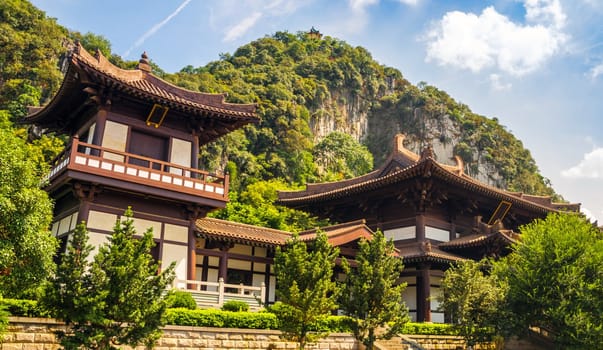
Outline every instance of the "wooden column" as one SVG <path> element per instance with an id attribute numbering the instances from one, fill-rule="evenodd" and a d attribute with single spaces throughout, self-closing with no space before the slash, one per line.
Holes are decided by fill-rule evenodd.
<path id="1" fill-rule="evenodd" d="M 187 213 L 189 224 L 188 233 L 187 252 L 187 280 L 196 280 L 196 237 L 195 233 L 197 228 L 196 223 L 197 219 L 205 216 L 207 211 L 202 208 L 197 206 L 192 206 L 187 208 Z M 191 288 L 194 286 L 190 286 L 187 288 Z"/>
<path id="2" fill-rule="evenodd" d="M 188 241 L 188 248 L 187 271 L 187 280 L 196 280 L 196 238 L 195 233 L 196 227 L 195 220 L 191 220 L 189 224 Z"/>
<path id="3" fill-rule="evenodd" d="M 223 278 L 226 283 L 227 283 L 227 276 L 228 256 L 228 249 L 229 249 L 227 245 L 225 245 L 219 249 L 222 253 L 219 260 L 219 271 L 218 278 Z"/>
<path id="4" fill-rule="evenodd" d="M 96 117 L 95 128 L 93 138 L 92 140 L 92 144 L 98 145 L 102 145 L 102 140 L 104 133 L 107 116 L 108 112 L 105 108 L 101 107 L 98 112 Z"/>
<path id="5" fill-rule="evenodd" d="M 417 322 L 431 322 L 431 304 L 429 299 L 430 297 L 430 264 L 423 264 L 419 266 L 419 272 L 417 278 Z"/>
<path id="6" fill-rule="evenodd" d="M 455 220 L 452 220 L 450 223 L 449 236 L 449 240 L 453 240 L 456 239 L 456 227 Z"/>
<path id="7" fill-rule="evenodd" d="M 198 159 L 199 153 L 199 138 L 198 133 L 195 129 L 193 132 L 192 152 L 191 153 L 191 165 L 190 167 L 194 169 L 198 169 L 198 165 L 199 161 Z"/>
<path id="8" fill-rule="evenodd" d="M 418 212 L 416 216 L 415 231 L 416 229 L 416 240 L 417 242 L 421 242 L 425 241 L 425 216 L 424 212 Z"/>

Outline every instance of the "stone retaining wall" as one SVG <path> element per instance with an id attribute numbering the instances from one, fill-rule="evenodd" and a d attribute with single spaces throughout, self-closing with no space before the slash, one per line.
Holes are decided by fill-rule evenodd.
<path id="1" fill-rule="evenodd" d="M 163 336 L 158 341 L 155 347 L 156 350 L 168 350 L 185 349 L 210 350 L 259 349 L 296 349 L 296 343 L 283 341 L 279 338 L 280 332 L 275 330 L 238 329 L 180 326 L 166 326 L 163 330 Z M 65 329 L 64 323 L 52 319 L 38 318 L 10 317 L 8 330 L 0 347 L 3 350 L 54 350 L 60 348 L 53 331 Z M 306 349 L 335 350 L 358 350 L 358 344 L 352 335 L 344 333 L 335 333 L 317 343 L 308 345 Z M 143 347 L 139 347 L 140 350 L 146 349 Z M 128 346 L 123 349 L 130 349 Z"/>
<path id="2" fill-rule="evenodd" d="M 275 330 L 267 330 L 174 326 L 166 326 L 163 330 L 163 335 L 156 345 L 155 350 L 195 349 L 200 350 L 217 350 L 262 349 L 274 350 L 279 349 L 296 349 L 296 343 L 283 341 L 279 338 L 280 332 Z M 66 329 L 64 324 L 54 319 L 38 318 L 10 317 L 8 329 L 0 346 L 0 350 L 55 350 L 60 348 L 53 332 Z M 407 335 L 406 337 L 418 343 L 426 350 L 448 350 L 465 349 L 465 344 L 462 338 L 456 336 L 430 335 Z M 348 333 L 335 333 L 315 344 L 308 345 L 306 349 L 325 350 L 359 350 L 363 347 Z M 515 340 L 506 344 L 504 348 L 511 350 L 540 350 L 545 349 L 529 343 Z M 144 350 L 143 346 L 136 350 Z"/>

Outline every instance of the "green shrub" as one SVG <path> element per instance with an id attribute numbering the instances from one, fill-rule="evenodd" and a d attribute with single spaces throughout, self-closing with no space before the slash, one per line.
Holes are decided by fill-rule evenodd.
<path id="1" fill-rule="evenodd" d="M 2 299 L 0 302 L 0 308 L 2 308 L 9 312 L 11 316 L 34 317 L 50 317 L 49 313 L 40 306 L 37 301 L 33 300 L 11 299 Z"/>
<path id="2" fill-rule="evenodd" d="M 403 334 L 422 335 L 457 335 L 456 331 L 453 328 L 450 324 L 426 323 L 416 323 L 410 322 L 404 325 L 402 332 Z"/>
<path id="3" fill-rule="evenodd" d="M 255 329 L 276 329 L 278 324 L 275 314 L 267 312 L 239 312 L 225 311 L 213 309 L 203 309 L 191 310 L 183 308 L 168 309 L 165 315 L 165 320 L 167 324 L 185 326 L 210 327 L 238 328 Z"/>
<path id="4" fill-rule="evenodd" d="M 188 309 L 193 310 L 197 308 L 197 304 L 190 293 L 182 290 L 172 289 L 167 293 L 166 300 L 168 308 L 184 308 Z"/>
<path id="5" fill-rule="evenodd" d="M 225 311 L 240 312 L 245 312 L 249 311 L 249 304 L 245 302 L 241 301 L 233 300 L 231 300 L 226 302 L 222 305 L 221 310 Z"/>
<path id="6" fill-rule="evenodd" d="M 315 332 L 340 333 L 347 333 L 352 332 L 352 327 L 351 318 L 346 316 L 328 316 L 319 319 L 314 323 L 310 325 L 309 330 Z M 283 305 L 280 301 L 268 306 L 267 311 L 275 314 L 276 316 L 280 312 Z"/>

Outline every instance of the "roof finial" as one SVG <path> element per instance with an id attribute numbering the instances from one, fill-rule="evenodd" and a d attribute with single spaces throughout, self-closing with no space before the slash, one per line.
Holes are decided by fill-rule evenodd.
<path id="1" fill-rule="evenodd" d="M 141 58 L 137 67 L 137 69 L 147 72 L 151 73 L 151 67 L 149 63 L 148 57 L 146 51 L 142 53 Z"/>
<path id="2" fill-rule="evenodd" d="M 422 150 L 420 158 L 422 160 L 428 158 L 435 158 L 433 147 L 431 144 L 429 144 Z"/>

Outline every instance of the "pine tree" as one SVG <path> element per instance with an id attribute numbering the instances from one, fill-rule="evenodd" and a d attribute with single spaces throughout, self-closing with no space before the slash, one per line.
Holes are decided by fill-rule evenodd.
<path id="1" fill-rule="evenodd" d="M 45 299 L 45 303 L 54 311 L 57 317 L 64 320 L 70 327 L 69 332 L 61 336 L 61 344 L 67 349 L 78 349 L 83 346 L 90 349 L 115 349 L 122 344 L 134 346 L 142 344 L 150 346 L 161 336 L 162 316 L 167 306 L 164 295 L 164 291 L 174 278 L 173 265 L 158 274 L 158 263 L 153 260 L 150 250 L 154 244 L 150 228 L 141 238 L 135 238 L 136 233 L 133 224 L 132 213 L 129 208 L 125 214 L 125 219 L 116 223 L 114 231 L 107 244 L 100 246 L 97 254 L 91 263 L 87 258 L 92 248 L 87 244 L 87 233 L 83 226 L 78 227 L 71 240 L 68 252 L 59 268 Z"/>
<path id="2" fill-rule="evenodd" d="M 310 252 L 305 243 L 301 241 L 297 235 L 287 242 L 282 251 L 278 248 L 274 259 L 277 281 L 276 295 L 281 303 L 274 309 L 279 319 L 280 328 L 286 337 L 299 343 L 299 349 L 304 349 L 305 345 L 327 335 L 323 333 L 310 332 L 318 321 L 329 315 L 331 311 L 337 308 L 336 300 L 338 292 L 336 282 L 332 281 L 333 270 L 338 253 L 338 249 L 333 248 L 328 242 L 326 234 L 318 232 Z"/>
<path id="3" fill-rule="evenodd" d="M 405 283 L 395 285 L 403 268 L 402 260 L 395 253 L 395 249 L 392 241 L 387 241 L 381 232 L 377 231 L 371 240 L 362 239 L 359 244 L 359 251 L 355 259 L 357 266 L 351 274 L 349 265 L 344 262 L 344 268 L 348 274 L 343 292 L 340 299 L 340 304 L 345 313 L 353 318 L 352 326 L 355 337 L 365 345 L 368 350 L 372 350 L 374 342 L 381 338 L 387 339 L 400 332 L 403 326 L 408 320 L 408 311 L 402 299 L 402 292 L 407 287 Z M 387 328 L 382 334 L 376 334 L 377 328 Z"/>

